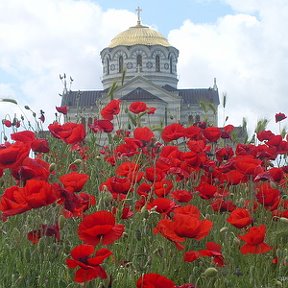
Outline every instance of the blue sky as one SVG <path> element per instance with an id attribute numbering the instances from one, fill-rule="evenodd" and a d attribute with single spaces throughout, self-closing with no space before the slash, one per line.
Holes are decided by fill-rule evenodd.
<path id="1" fill-rule="evenodd" d="M 218 18 L 227 14 L 233 13 L 231 7 L 221 0 L 208 0 L 204 1 L 196 0 L 193 1 L 189 0 L 174 1 L 156 0 L 135 1 L 127 0 L 96 0 L 93 2 L 100 4 L 105 9 L 127 9 L 133 12 L 139 6 L 143 10 L 141 11 L 143 23 L 155 26 L 166 36 L 168 35 L 169 31 L 178 27 L 187 19 L 192 19 L 196 23 L 214 23 Z"/>
<path id="2" fill-rule="evenodd" d="M 137 18 L 135 10 L 138 5 L 142 8 L 142 22 L 161 32 L 180 52 L 178 67 L 179 88 L 207 88 L 213 85 L 213 78 L 216 77 L 220 98 L 227 93 L 227 105 L 225 110 L 219 106 L 219 125 L 223 124 L 223 119 L 229 115 L 228 122 L 236 126 L 241 125 L 243 117 L 247 118 L 250 131 L 253 130 L 258 119 L 268 118 L 273 127 L 275 113 L 282 112 L 288 114 L 288 83 L 287 79 L 288 71 L 288 0 L 185 0 L 181 1 L 147 0 L 143 1 L 115 0 L 10 0 L 0 2 L 0 98 L 10 97 L 16 99 L 21 106 L 28 105 L 36 112 L 45 110 L 48 124 L 54 118 L 55 106 L 60 106 L 61 100 L 58 94 L 62 92 L 63 87 L 58 75 L 65 73 L 74 79 L 72 90 L 102 89 L 102 68 L 100 51 L 108 45 L 114 36 L 136 24 Z M 20 115 L 21 111 L 11 104 L 0 102 L 0 118 L 15 114 Z"/>

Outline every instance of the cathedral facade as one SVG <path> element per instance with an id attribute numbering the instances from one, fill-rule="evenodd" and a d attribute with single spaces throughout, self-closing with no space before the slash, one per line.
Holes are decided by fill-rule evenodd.
<path id="1" fill-rule="evenodd" d="M 191 124 L 198 121 L 206 121 L 213 125 L 217 125 L 218 115 L 219 96 L 215 78 L 213 87 L 197 89 L 196 88 L 182 89 L 178 89 L 177 64 L 179 55 L 179 51 L 169 43 L 167 39 L 158 32 L 146 26 L 142 25 L 139 14 L 137 24 L 115 36 L 111 41 L 108 47 L 104 48 L 100 53 L 103 67 L 103 75 L 102 80 L 103 86 L 103 90 L 77 91 L 68 91 L 65 88 L 62 98 L 61 106 L 68 106 L 68 121 L 80 121 L 86 125 L 92 123 L 95 118 L 99 118 L 99 111 L 111 98 L 111 87 L 113 87 L 113 99 L 120 99 L 123 107 L 128 106 L 131 102 L 140 101 L 144 102 L 150 107 L 154 107 L 157 109 L 155 114 L 149 116 L 149 124 L 164 126 L 171 123 L 177 122 L 185 124 Z M 129 120 L 126 116 L 125 124 L 129 125 Z M 144 116 L 142 119 L 143 125 L 147 120 Z"/>

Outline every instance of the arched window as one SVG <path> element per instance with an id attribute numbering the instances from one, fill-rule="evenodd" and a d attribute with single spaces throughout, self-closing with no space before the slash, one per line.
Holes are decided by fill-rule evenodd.
<path id="1" fill-rule="evenodd" d="M 170 74 L 174 73 L 173 72 L 173 59 L 174 58 L 170 57 Z"/>
<path id="2" fill-rule="evenodd" d="M 107 74 L 108 76 L 110 73 L 109 65 L 110 67 L 110 65 L 108 57 L 106 60 Z"/>
<path id="3" fill-rule="evenodd" d="M 119 59 L 119 73 L 122 73 L 123 71 L 123 56 L 120 56 Z"/>
<path id="4" fill-rule="evenodd" d="M 142 71 L 142 55 L 138 54 L 137 57 L 137 71 Z"/>
<path id="5" fill-rule="evenodd" d="M 85 117 L 81 117 L 81 123 L 84 127 L 86 130 L 86 118 Z"/>
<path id="6" fill-rule="evenodd" d="M 155 62 L 156 72 L 160 72 L 160 56 L 158 55 L 156 55 Z"/>

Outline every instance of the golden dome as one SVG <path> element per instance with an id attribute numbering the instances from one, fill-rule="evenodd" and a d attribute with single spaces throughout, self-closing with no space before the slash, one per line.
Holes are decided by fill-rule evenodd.
<path id="1" fill-rule="evenodd" d="M 159 45 L 164 46 L 166 47 L 171 46 L 165 37 L 158 32 L 146 26 L 141 25 L 138 21 L 138 25 L 131 27 L 115 36 L 111 41 L 110 45 L 107 47 L 112 48 L 122 45 L 125 46 L 130 46 L 139 44 L 142 45 Z"/>

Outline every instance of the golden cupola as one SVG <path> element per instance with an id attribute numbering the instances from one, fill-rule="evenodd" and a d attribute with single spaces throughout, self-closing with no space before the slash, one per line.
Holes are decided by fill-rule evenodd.
<path id="1" fill-rule="evenodd" d="M 177 66 L 179 51 L 169 43 L 167 39 L 159 32 L 141 24 L 140 17 L 140 10 L 138 7 L 138 19 L 137 24 L 120 33 L 113 38 L 108 46 L 102 50 L 100 54 L 102 59 L 103 69 L 103 74 L 102 81 L 104 89 L 110 88 L 114 82 L 121 82 L 123 71 L 125 71 L 125 76 L 124 83 L 134 77 L 139 75 L 160 86 L 168 85 L 177 89 L 178 78 L 177 80 Z"/>

